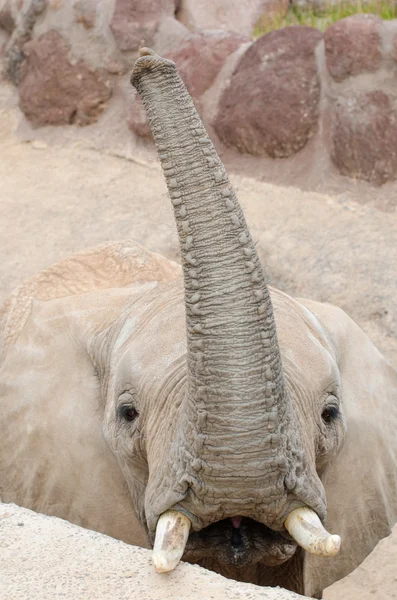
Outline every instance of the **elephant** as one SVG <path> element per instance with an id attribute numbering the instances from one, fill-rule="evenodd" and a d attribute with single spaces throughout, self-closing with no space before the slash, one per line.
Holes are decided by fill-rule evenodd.
<path id="1" fill-rule="evenodd" d="M 0 493 L 3 502 L 12 502 L 149 549 L 154 547 L 153 558 L 158 572 L 173 569 L 181 558 L 235 579 L 265 586 L 278 586 L 319 599 L 324 589 L 359 565 L 381 539 L 389 534 L 397 516 L 397 373 L 362 330 L 344 311 L 332 305 L 293 297 L 269 286 L 235 192 L 173 62 L 143 48 L 130 78 L 143 100 L 172 202 L 179 239 L 182 267 L 130 241 L 109 243 L 65 259 L 15 289 L 0 311 Z"/>

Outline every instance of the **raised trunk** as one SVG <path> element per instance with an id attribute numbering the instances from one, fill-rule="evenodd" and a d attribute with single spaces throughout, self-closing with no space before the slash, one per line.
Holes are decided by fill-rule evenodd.
<path id="1" fill-rule="evenodd" d="M 236 514 L 251 516 L 254 512 L 267 524 L 281 528 L 286 496 L 286 484 L 292 465 L 284 427 L 289 421 L 289 403 L 285 388 L 272 306 L 263 271 L 241 209 L 223 166 L 205 130 L 173 62 L 163 59 L 152 51 L 144 49 L 134 68 L 131 81 L 142 97 L 164 172 L 174 210 L 179 236 L 184 276 L 188 347 L 188 389 L 185 425 L 181 440 L 182 447 L 175 450 L 175 484 L 179 489 L 194 490 L 185 504 L 194 513 L 200 512 L 199 527 L 215 520 Z"/>

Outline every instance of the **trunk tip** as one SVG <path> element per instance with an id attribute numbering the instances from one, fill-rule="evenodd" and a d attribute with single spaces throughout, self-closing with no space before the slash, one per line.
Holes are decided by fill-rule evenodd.
<path id="1" fill-rule="evenodd" d="M 158 56 L 154 51 L 149 48 L 145 47 L 141 47 L 143 48 L 140 48 L 140 56 Z"/>
<path id="2" fill-rule="evenodd" d="M 157 54 L 154 50 L 143 46 L 140 50 L 140 57 L 136 61 L 130 78 L 130 82 L 135 88 L 138 83 L 142 75 L 155 69 L 162 68 L 175 69 L 176 65 L 173 61 L 166 59 Z"/>

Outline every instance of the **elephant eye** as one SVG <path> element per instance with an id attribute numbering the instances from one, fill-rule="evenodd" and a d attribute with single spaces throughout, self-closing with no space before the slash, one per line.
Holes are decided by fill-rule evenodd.
<path id="1" fill-rule="evenodd" d="M 324 423 L 328 425 L 335 421 L 338 418 L 339 414 L 339 408 L 334 405 L 330 405 L 332 406 L 327 406 L 323 411 L 321 416 Z"/>
<path id="2" fill-rule="evenodd" d="M 133 406 L 129 405 L 122 405 L 119 409 L 119 413 L 122 419 L 130 423 L 132 423 L 137 418 L 139 414 L 135 408 Z"/>

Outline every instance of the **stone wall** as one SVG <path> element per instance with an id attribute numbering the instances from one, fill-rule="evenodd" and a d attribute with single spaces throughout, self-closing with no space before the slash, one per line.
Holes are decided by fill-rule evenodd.
<path id="1" fill-rule="evenodd" d="M 239 61 L 221 97 L 215 123 L 215 131 L 224 143 L 243 152 L 278 157 L 290 157 L 304 147 L 312 136 L 320 136 L 340 174 L 364 179 L 379 184 L 397 178 L 397 146 L 395 142 L 397 130 L 397 21 L 385 22 L 373 15 L 356 15 L 344 19 L 330 26 L 323 35 L 316 29 L 296 26 L 272 32 L 254 42 Z"/>
<path id="2" fill-rule="evenodd" d="M 304 600 L 303 596 L 278 588 L 264 588 L 229 580 L 199 567 L 181 563 L 173 573 L 163 575 L 155 574 L 150 551 L 128 545 L 106 536 L 79 527 L 57 518 L 40 515 L 12 504 L 0 504 L 0 543 L 1 551 L 0 574 L 0 598 L 7 599 L 51 600 L 57 598 L 71 600 L 94 598 L 98 600 L 162 600 L 169 598 L 176 600 L 239 600 L 246 597 L 252 600 Z"/>
<path id="3" fill-rule="evenodd" d="M 397 86 L 397 21 L 383 21 L 374 15 L 355 15 L 331 25 L 324 34 L 311 27 L 295 26 L 271 32 L 252 42 L 250 37 L 260 15 L 286 11 L 285 0 L 250 0 L 241 15 L 238 2 L 234 8 L 222 0 L 152 0 L 148 3 L 123 0 L 0 0 L 0 44 L 8 77 L 18 89 L 20 110 L 34 127 L 49 125 L 89 125 L 99 120 L 112 102 L 112 96 L 121 91 L 124 101 L 120 117 L 135 138 L 151 139 L 150 133 L 142 105 L 126 83 L 141 45 L 148 45 L 176 62 L 197 107 L 219 144 L 245 155 L 285 160 L 285 169 L 307 147 L 317 145 L 336 173 L 378 184 L 397 180 Z M 316 151 L 305 167 L 308 171 L 317 169 Z"/>

